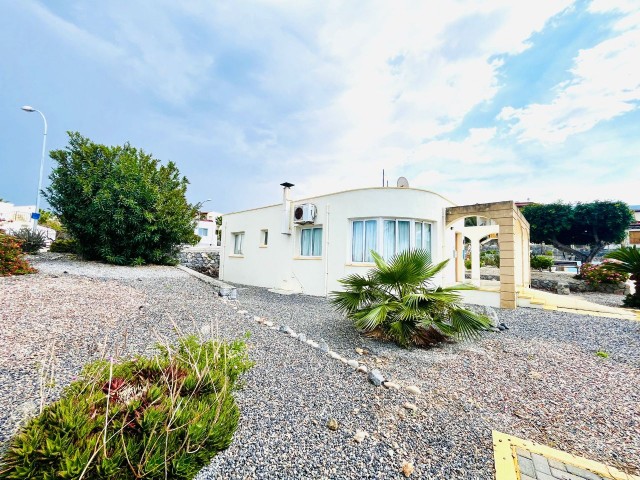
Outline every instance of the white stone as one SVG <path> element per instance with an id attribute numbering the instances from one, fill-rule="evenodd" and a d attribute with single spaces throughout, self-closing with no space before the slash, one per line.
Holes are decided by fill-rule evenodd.
<path id="1" fill-rule="evenodd" d="M 406 389 L 407 391 L 416 395 L 420 395 L 421 394 L 421 390 L 416 386 L 412 385 L 411 386 L 407 386 Z"/>
<path id="2" fill-rule="evenodd" d="M 264 321 L 261 317 L 257 316 L 254 316 L 253 319 L 258 323 L 263 323 Z"/>
<path id="3" fill-rule="evenodd" d="M 391 389 L 396 389 L 396 390 L 400 389 L 400 385 L 399 385 L 396 383 L 388 381 L 383 382 L 383 384 L 386 388 Z"/>
<path id="4" fill-rule="evenodd" d="M 414 412 L 417 410 L 417 406 L 414 404 L 409 402 L 405 402 L 402 406 L 406 409 Z"/>
<path id="5" fill-rule="evenodd" d="M 359 354 L 359 355 L 363 355 L 364 354 L 364 350 L 361 348 L 355 348 L 355 352 Z"/>
<path id="6" fill-rule="evenodd" d="M 363 430 L 358 429 L 357 428 L 356 433 L 353 438 L 357 443 L 361 443 L 367 435 L 367 432 Z"/>
<path id="7" fill-rule="evenodd" d="M 248 313 L 248 311 L 244 310 L 239 310 L 237 313 L 241 315 L 244 315 Z"/>
<path id="8" fill-rule="evenodd" d="M 317 345 L 319 344 L 313 341 L 310 341 L 310 345 L 314 348 L 318 348 L 319 345 Z"/>
<path id="9" fill-rule="evenodd" d="M 331 358 L 336 359 L 338 360 L 342 358 L 340 355 L 335 352 L 331 351 L 329 351 L 328 354 Z"/>
<path id="10" fill-rule="evenodd" d="M 355 360 L 348 360 L 347 363 L 350 366 L 354 368 L 357 368 L 359 366 L 359 362 Z"/>
<path id="11" fill-rule="evenodd" d="M 200 330 L 200 332 L 204 335 L 209 335 L 211 332 L 211 326 L 208 324 L 203 324 Z"/>
<path id="12" fill-rule="evenodd" d="M 264 321 L 264 325 L 268 326 L 269 327 L 273 327 L 274 325 L 275 324 L 271 321 Z"/>
<path id="13" fill-rule="evenodd" d="M 359 372 L 366 373 L 368 372 L 368 369 L 366 365 L 361 365 L 357 367 L 357 371 Z"/>

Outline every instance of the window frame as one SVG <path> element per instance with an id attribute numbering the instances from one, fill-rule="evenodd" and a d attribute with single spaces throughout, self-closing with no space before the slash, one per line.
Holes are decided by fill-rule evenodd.
<path id="1" fill-rule="evenodd" d="M 261 229 L 260 232 L 260 247 L 265 248 L 268 246 L 269 233 L 269 229 Z"/>
<path id="2" fill-rule="evenodd" d="M 431 220 L 414 218 L 398 217 L 386 217 L 355 217 L 349 219 L 349 238 L 347 256 L 348 264 L 359 266 L 364 266 L 375 265 L 374 261 L 356 261 L 353 254 L 354 228 L 353 226 L 354 222 L 363 222 L 364 226 L 366 221 L 376 221 L 376 247 L 374 251 L 384 258 L 388 260 L 384 253 L 385 249 L 385 238 L 384 229 L 385 221 L 395 221 L 394 244 L 394 254 L 398 254 L 399 234 L 399 222 L 409 222 L 409 249 L 413 250 L 423 246 L 416 246 L 416 225 L 430 225 L 429 232 L 429 246 L 428 253 L 433 256 L 433 241 L 436 222 Z M 367 241 L 363 239 L 363 245 Z M 424 236 L 422 242 L 424 246 Z M 363 258 L 365 260 L 366 254 Z"/>
<path id="3" fill-rule="evenodd" d="M 233 254 L 231 255 L 238 256 L 244 256 L 243 250 L 245 237 L 245 231 L 239 232 L 232 232 L 233 246 Z M 240 243 L 238 249 L 238 239 L 240 239 Z"/>
<path id="4" fill-rule="evenodd" d="M 204 238 L 209 236 L 209 229 L 204 227 L 198 227 L 198 233 L 197 233 L 200 237 Z M 200 233 L 204 231 L 206 233 L 202 234 L 204 233 Z"/>
<path id="5" fill-rule="evenodd" d="M 322 258 L 324 234 L 324 230 L 322 225 L 311 225 L 307 227 L 301 227 L 299 230 L 299 239 L 297 247 L 297 253 L 298 258 L 309 259 L 318 259 Z M 303 252 L 303 245 L 304 231 L 310 231 L 311 239 L 311 255 L 305 255 Z M 319 247 L 320 250 L 318 255 L 313 255 L 315 243 L 313 230 L 320 230 Z"/>

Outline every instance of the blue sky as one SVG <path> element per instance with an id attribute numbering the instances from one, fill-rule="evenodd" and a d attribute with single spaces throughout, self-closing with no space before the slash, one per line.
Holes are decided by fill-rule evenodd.
<path id="1" fill-rule="evenodd" d="M 279 202 L 281 181 L 292 181 L 296 198 L 346 189 L 380 185 L 383 167 L 392 186 L 398 176 L 408 177 L 411 186 L 434 190 L 460 204 L 506 200 L 567 201 L 614 199 L 640 204 L 640 2 L 633 0 L 554 0 L 533 2 L 493 1 L 306 2 L 298 1 L 214 2 L 203 0 L 176 2 L 168 0 L 89 2 L 66 0 L 0 0 L 0 197 L 18 204 L 35 204 L 43 125 L 40 116 L 19 110 L 25 104 L 42 110 L 49 123 L 47 150 L 65 148 L 67 131 L 77 131 L 99 143 L 114 145 L 129 142 L 163 161 L 173 160 L 190 182 L 188 197 L 191 202 L 213 199 L 206 208 L 226 212 Z"/>

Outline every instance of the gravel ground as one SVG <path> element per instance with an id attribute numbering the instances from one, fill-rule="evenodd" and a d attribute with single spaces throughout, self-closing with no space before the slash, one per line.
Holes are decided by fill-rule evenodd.
<path id="1" fill-rule="evenodd" d="M 56 386 L 44 395 L 50 402 L 89 359 L 115 353 L 144 352 L 158 338 L 175 338 L 174 324 L 184 332 L 197 332 L 207 322 L 220 337 L 231 339 L 252 332 L 248 342 L 255 366 L 245 377 L 245 387 L 235 394 L 242 413 L 233 444 L 200 473 L 199 480 L 249 478 L 405 478 L 398 472 L 404 460 L 415 464 L 414 478 L 453 479 L 493 479 L 492 428 L 550 445 L 637 473 L 640 469 L 640 323 L 538 310 L 499 311 L 500 318 L 511 328 L 503 333 L 486 333 L 477 341 L 446 345 L 434 349 L 408 351 L 360 336 L 332 310 L 326 299 L 298 295 L 282 296 L 254 287 L 239 287 L 239 303 L 223 301 L 212 294 L 211 287 L 172 267 L 119 267 L 73 261 L 63 256 L 47 255 L 34 260 L 40 274 L 0 279 L 0 442 L 6 442 L 24 414 L 40 404 L 38 362 L 45 362 L 54 344 Z M 317 340 L 323 337 L 334 351 L 380 369 L 386 377 L 403 385 L 417 385 L 424 392 L 420 396 L 370 385 L 363 374 L 294 339 L 253 322 L 253 315 L 261 315 Z M 361 444 L 353 441 L 357 428 L 369 433 Z M 327 420 L 334 417 L 340 425 L 336 432 L 326 429 Z M 407 400 L 418 406 L 414 414 L 401 407 Z M 357 356 L 356 346 L 369 350 L 371 355 Z M 609 359 L 595 356 L 597 350 L 609 352 Z"/>

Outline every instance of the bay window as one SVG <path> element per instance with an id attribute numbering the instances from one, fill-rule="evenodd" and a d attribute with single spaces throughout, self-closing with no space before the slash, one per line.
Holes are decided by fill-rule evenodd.
<path id="1" fill-rule="evenodd" d="M 394 255 L 410 249 L 423 249 L 431 253 L 432 224 L 427 222 L 409 219 L 374 218 L 370 219 L 355 219 L 351 221 L 351 263 L 370 263 L 374 261 L 371 255 L 372 250 L 382 254 L 383 258 L 388 260 Z"/>

